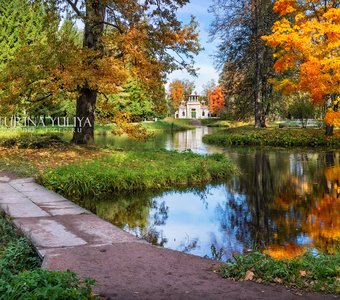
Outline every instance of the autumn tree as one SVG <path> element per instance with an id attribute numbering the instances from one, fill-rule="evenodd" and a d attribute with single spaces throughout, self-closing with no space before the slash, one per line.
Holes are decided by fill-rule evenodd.
<path id="1" fill-rule="evenodd" d="M 272 68 L 273 64 L 272 51 L 260 38 L 264 34 L 269 33 L 276 17 L 272 12 L 272 0 L 242 0 L 238 1 L 224 0 L 214 0 L 210 10 L 214 17 L 211 27 L 210 33 L 212 37 L 220 40 L 216 56 L 216 64 L 222 68 L 222 72 L 220 80 L 225 94 L 228 110 L 235 109 L 237 117 L 247 118 L 251 112 L 255 120 L 255 127 L 266 127 L 266 118 L 269 113 L 271 104 L 274 98 L 270 79 L 273 74 Z"/>
<path id="2" fill-rule="evenodd" d="M 194 82 L 192 82 L 188 80 L 184 80 L 174 79 L 169 85 L 169 90 L 172 109 L 175 110 L 177 109 L 181 102 L 181 101 L 186 100 L 187 96 L 193 93 L 195 86 Z"/>
<path id="3" fill-rule="evenodd" d="M 182 81 L 178 80 L 173 80 L 169 85 L 169 91 L 170 95 L 171 105 L 173 109 L 176 109 L 179 105 L 184 99 L 184 87 Z"/>
<path id="4" fill-rule="evenodd" d="M 202 97 L 205 99 L 203 100 L 208 100 L 209 94 L 212 90 L 216 88 L 217 86 L 215 82 L 215 80 L 211 80 L 209 81 L 205 84 L 202 87 L 203 91 L 202 93 Z"/>
<path id="5" fill-rule="evenodd" d="M 187 98 L 187 96 L 191 95 L 194 91 L 195 87 L 195 83 L 194 82 L 187 79 L 185 79 L 181 81 L 184 89 L 184 97 Z"/>
<path id="6" fill-rule="evenodd" d="M 129 77 L 138 80 L 150 88 L 165 80 L 165 74 L 178 69 L 185 69 L 194 74 L 193 57 L 200 49 L 196 30 L 197 24 L 193 18 L 188 25 L 184 25 L 176 19 L 176 11 L 184 6 L 189 0 L 147 0 L 143 1 L 129 0 L 118 0 L 114 1 L 100 0 L 56 0 L 55 2 L 60 11 L 67 10 L 73 18 L 81 21 L 84 25 L 82 45 L 78 45 L 61 34 L 51 33 L 45 41 L 38 42 L 18 50 L 16 60 L 5 71 L 2 75 L 0 86 L 1 92 L 8 103 L 15 105 L 13 99 L 32 97 L 53 97 L 54 94 L 62 92 L 71 94 L 77 98 L 76 112 L 77 122 L 72 142 L 79 144 L 93 143 L 94 139 L 94 125 L 97 100 L 97 95 L 109 95 L 119 92 Z M 21 71 L 19 66 L 24 67 Z"/>
<path id="7" fill-rule="evenodd" d="M 222 88 L 221 86 L 217 86 L 217 87 L 208 92 L 208 99 L 209 107 L 209 111 L 214 114 L 220 114 L 224 107 L 224 98 Z"/>
<path id="8" fill-rule="evenodd" d="M 274 9 L 281 17 L 273 26 L 272 30 L 272 34 L 262 38 L 275 50 L 276 61 L 274 67 L 277 72 L 282 76 L 275 82 L 276 88 L 287 93 L 302 91 L 309 93 L 315 104 L 325 104 L 329 107 L 329 111 L 326 115 L 325 122 L 327 126 L 326 132 L 327 136 L 332 134 L 334 125 L 340 124 L 340 113 L 338 110 L 339 103 L 340 69 L 340 2 L 336 0 L 306 0 L 302 1 L 290 0 L 279 0 L 275 2 Z"/>

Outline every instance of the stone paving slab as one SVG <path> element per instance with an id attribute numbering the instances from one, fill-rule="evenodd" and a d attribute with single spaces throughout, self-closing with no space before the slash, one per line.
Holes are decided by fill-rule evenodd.
<path id="1" fill-rule="evenodd" d="M 32 177 L 29 177 L 25 178 L 19 178 L 13 179 L 9 182 L 12 184 L 17 184 L 24 183 L 35 182 L 34 178 Z"/>
<path id="2" fill-rule="evenodd" d="M 60 201 L 68 201 L 67 199 L 53 192 L 46 189 L 42 191 L 25 192 L 27 191 L 22 192 L 22 194 L 30 198 L 33 202 L 38 204 L 41 203 L 48 203 Z"/>
<path id="3" fill-rule="evenodd" d="M 56 201 L 54 202 L 43 202 L 39 203 L 39 206 L 53 216 L 64 215 L 74 215 L 85 214 L 89 213 L 88 211 L 69 201 Z"/>
<path id="4" fill-rule="evenodd" d="M 49 218 L 20 218 L 14 220 L 14 224 L 22 230 L 26 235 L 30 237 L 34 245 L 38 248 L 57 248 L 77 246 L 84 245 L 88 243 L 79 237 L 57 221 L 53 219 Z"/>
<path id="5" fill-rule="evenodd" d="M 38 206 L 31 202 L 27 202 L 29 203 L 0 203 L 0 208 L 4 210 L 6 214 L 10 215 L 13 218 L 22 218 L 29 217 L 33 218 L 40 217 L 49 216 L 49 214 L 43 210 Z"/>
<path id="6" fill-rule="evenodd" d="M 8 197 L 0 197 L 0 204 L 13 204 L 18 203 L 16 204 L 32 203 L 32 201 L 28 198 L 22 195 L 20 195 L 16 194 Z"/>
<path id="7" fill-rule="evenodd" d="M 61 216 L 56 219 L 63 224 L 78 236 L 86 240 L 89 244 L 96 245 L 104 245 L 118 243 L 136 242 L 140 243 L 144 243 L 146 242 L 120 229 L 92 214 L 85 214 L 79 215 L 76 218 L 72 216 Z"/>
<path id="8" fill-rule="evenodd" d="M 45 192 L 47 189 L 33 182 L 20 182 L 16 183 L 10 182 L 10 185 L 15 189 L 20 192 L 37 192 L 41 191 Z"/>
<path id="9" fill-rule="evenodd" d="M 13 193 L 17 192 L 17 190 L 8 184 L 6 183 L 0 183 L 0 194 L 9 193 Z"/>

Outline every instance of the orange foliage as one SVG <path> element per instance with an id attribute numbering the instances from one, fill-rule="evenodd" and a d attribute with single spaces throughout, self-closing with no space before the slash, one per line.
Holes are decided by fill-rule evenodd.
<path id="1" fill-rule="evenodd" d="M 222 87 L 220 86 L 219 86 L 208 92 L 208 96 L 209 108 L 210 112 L 215 113 L 220 113 L 223 108 L 225 104 Z"/>
<path id="2" fill-rule="evenodd" d="M 331 0 L 305 0 L 301 1 L 293 0 L 277 0 L 274 6 L 274 11 L 280 14 L 282 18 L 274 24 L 271 35 L 262 37 L 268 44 L 277 51 L 274 55 L 277 59 L 275 66 L 275 70 L 280 73 L 290 70 L 295 72 L 298 76 L 287 75 L 283 85 L 282 80 L 275 82 L 278 88 L 287 91 L 287 85 L 289 92 L 300 91 L 308 92 L 311 96 L 315 103 L 324 103 L 330 95 L 339 93 L 340 77 L 340 8 L 335 8 L 334 3 L 337 1 Z"/>
<path id="3" fill-rule="evenodd" d="M 298 256 L 300 256 L 304 254 L 306 250 L 306 247 L 304 247 L 292 244 L 288 244 L 283 246 L 278 245 L 274 245 L 267 247 L 269 248 L 263 251 L 266 255 L 267 254 L 276 259 L 292 259 Z"/>
<path id="4" fill-rule="evenodd" d="M 324 120 L 325 124 L 327 125 L 340 126 L 340 111 L 334 112 L 336 111 L 330 110 L 326 113 Z"/>
<path id="5" fill-rule="evenodd" d="M 307 223 L 309 235 L 313 238 L 315 245 L 324 244 L 324 241 L 328 241 L 329 246 L 327 250 L 330 252 L 333 252 L 333 246 L 331 242 L 340 240 L 340 218 L 338 217 L 338 213 L 340 210 L 340 198 L 336 197 L 333 197 L 329 195 L 325 195 L 324 197 L 317 202 L 315 207 L 311 211 L 308 218 Z"/>
<path id="6" fill-rule="evenodd" d="M 293 208 L 298 209 L 302 222 L 298 225 L 295 217 L 286 217 L 278 216 L 275 222 L 281 225 L 288 225 L 288 228 L 294 228 L 300 225 L 303 232 L 313 239 L 313 243 L 317 249 L 321 249 L 329 253 L 336 251 L 336 246 L 340 239 L 340 220 L 338 216 L 340 209 L 340 166 L 326 167 L 324 172 L 327 182 L 327 191 L 323 194 L 319 196 L 314 196 L 310 208 L 307 209 L 305 205 L 305 195 L 311 195 L 312 192 L 305 183 L 294 179 L 289 182 L 294 186 L 294 191 L 297 195 L 288 197 L 283 194 L 276 198 L 275 205 L 285 211 L 288 211 Z M 275 246 L 270 246 L 266 253 L 276 258 L 293 257 L 299 252 L 293 248 L 286 251 Z M 295 197 L 299 195 L 302 197 Z"/>
<path id="7" fill-rule="evenodd" d="M 169 86 L 169 90 L 171 95 L 171 100 L 174 108 L 177 108 L 181 102 L 182 101 L 184 100 L 184 88 L 183 84 L 180 80 L 176 80 L 172 82 L 171 82 Z"/>

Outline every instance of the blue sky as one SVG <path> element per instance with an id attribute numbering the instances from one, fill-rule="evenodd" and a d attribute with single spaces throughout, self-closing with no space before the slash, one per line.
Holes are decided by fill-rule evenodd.
<path id="1" fill-rule="evenodd" d="M 198 93 L 202 92 L 202 86 L 212 79 L 218 82 L 218 76 L 219 72 L 215 69 L 212 56 L 216 48 L 217 42 L 209 42 L 209 26 L 213 19 L 212 15 L 208 13 L 208 9 L 212 2 L 208 0 L 191 0 L 191 3 L 188 4 L 180 10 L 178 12 L 178 19 L 184 23 L 188 23 L 191 15 L 195 15 L 199 24 L 200 40 L 201 46 L 205 49 L 195 58 L 196 64 L 196 68 L 200 69 L 198 72 L 198 77 L 190 76 L 187 72 L 181 71 L 176 71 L 172 73 L 168 76 L 168 83 L 174 79 L 188 79 L 191 81 L 195 81 L 196 89 L 195 89 Z"/>

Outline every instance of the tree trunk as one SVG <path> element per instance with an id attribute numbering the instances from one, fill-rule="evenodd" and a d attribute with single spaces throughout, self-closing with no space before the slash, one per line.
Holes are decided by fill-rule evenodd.
<path id="1" fill-rule="evenodd" d="M 95 112 L 96 106 L 97 92 L 85 87 L 80 90 L 80 95 L 77 100 L 75 129 L 72 142 L 76 144 L 94 144 L 94 130 Z"/>
<path id="2" fill-rule="evenodd" d="M 254 86 L 254 100 L 255 104 L 254 109 L 255 124 L 255 128 L 261 127 L 261 90 L 260 86 L 261 78 L 261 59 L 260 35 L 259 37 L 260 29 L 260 1 L 256 0 L 254 10 L 254 34 L 255 38 L 254 42 L 255 50 L 254 48 L 255 56 L 255 63 Z"/>
<path id="3" fill-rule="evenodd" d="M 85 83 L 83 87 L 79 87 L 79 96 L 77 100 L 76 115 L 76 122 L 72 142 L 78 144 L 88 144 L 94 142 L 94 128 L 96 104 L 97 94 L 97 90 L 92 89 Z M 104 50 L 100 40 L 104 32 L 105 10 L 105 6 L 101 0 L 86 0 L 86 16 L 84 22 L 85 23 L 84 34 L 83 48 L 98 50 L 98 59 L 102 59 Z M 90 60 L 87 64 L 91 64 Z"/>
<path id="4" fill-rule="evenodd" d="M 332 136 L 333 134 L 334 126 L 330 125 L 326 125 L 326 134 L 325 132 L 326 136 Z"/>

